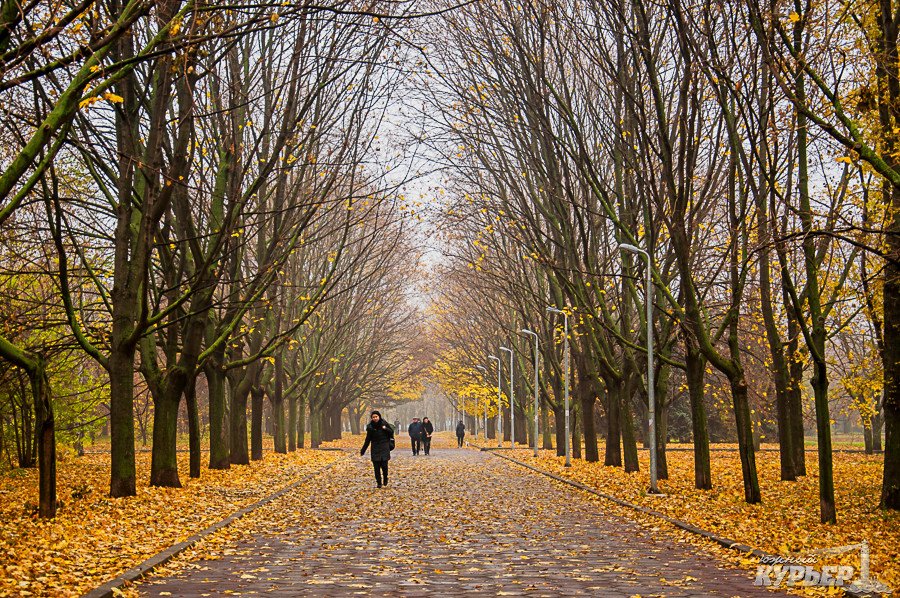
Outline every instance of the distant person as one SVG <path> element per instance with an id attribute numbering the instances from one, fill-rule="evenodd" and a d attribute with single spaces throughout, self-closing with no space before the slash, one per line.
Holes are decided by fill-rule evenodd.
<path id="1" fill-rule="evenodd" d="M 434 428 L 428 417 L 424 417 L 422 421 L 422 434 L 421 436 L 425 454 L 426 456 L 430 454 L 431 438 L 434 431 Z"/>
<path id="2" fill-rule="evenodd" d="M 394 423 L 394 430 L 395 432 L 400 431 L 400 423 L 399 419 L 396 419 Z"/>
<path id="3" fill-rule="evenodd" d="M 458 442 L 458 448 L 463 448 L 463 442 L 465 434 L 465 426 L 463 421 L 459 421 L 456 427 L 456 435 Z"/>
<path id="4" fill-rule="evenodd" d="M 371 412 L 371 420 L 366 427 L 366 440 L 360 452 L 361 457 L 371 445 L 371 459 L 373 463 L 374 473 L 378 489 L 388 485 L 388 463 L 394 437 L 394 432 L 390 425 L 381 418 L 380 412 L 376 410 Z"/>
<path id="5" fill-rule="evenodd" d="M 413 455 L 417 456 L 421 449 L 421 444 L 423 429 L 423 424 L 416 416 L 409 425 L 407 429 L 411 442 Z"/>

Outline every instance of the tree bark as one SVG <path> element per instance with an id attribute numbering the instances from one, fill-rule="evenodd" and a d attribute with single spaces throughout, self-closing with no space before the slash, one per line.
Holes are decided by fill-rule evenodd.
<path id="1" fill-rule="evenodd" d="M 251 448 L 251 452 L 250 459 L 253 461 L 262 460 L 263 456 L 263 403 L 265 391 L 261 386 L 253 385 L 250 392 L 251 396 L 251 428 L 250 432 Z"/>
<path id="2" fill-rule="evenodd" d="M 288 400 L 287 430 L 288 452 L 294 452 L 297 448 L 298 435 L 297 431 L 298 411 L 298 401 L 295 393 L 292 393 Z"/>
<path id="3" fill-rule="evenodd" d="M 134 423 L 133 419 L 134 363 L 135 347 L 127 343 L 115 342 L 112 347 L 109 359 L 110 396 L 110 428 L 111 450 L 110 495 L 114 497 L 134 496 L 136 492 L 136 477 Z M 121 332 L 117 335 L 113 334 L 114 339 L 123 337 Z M 113 329 L 118 328 L 114 320 Z"/>
<path id="4" fill-rule="evenodd" d="M 177 461 L 177 425 L 181 394 L 180 389 L 176 395 L 169 389 L 153 391 L 154 415 L 150 486 L 155 486 L 181 488 L 178 474 Z"/>
<path id="5" fill-rule="evenodd" d="M 620 412 L 619 385 L 612 387 L 608 383 L 606 387 L 607 421 L 607 429 L 604 466 L 622 467 L 621 445 Z"/>
<path id="6" fill-rule="evenodd" d="M 286 426 L 284 409 L 283 390 L 284 372 L 281 351 L 278 351 L 275 357 L 275 371 L 274 390 L 272 398 L 272 405 L 274 429 L 274 452 L 283 454 L 287 452 Z"/>
<path id="7" fill-rule="evenodd" d="M 196 383 L 197 379 L 195 374 L 188 383 L 185 389 L 185 400 L 188 419 L 189 435 L 189 476 L 192 478 L 199 478 L 201 466 L 200 425 L 200 419 L 196 394 Z"/>
<path id="8" fill-rule="evenodd" d="M 624 392 L 620 392 L 619 399 L 620 403 L 619 407 L 621 417 L 625 472 L 630 473 L 639 471 L 639 465 L 637 443 L 634 426 L 629 389 L 630 385 L 627 385 Z"/>
<path id="9" fill-rule="evenodd" d="M 691 408 L 695 482 L 696 489 L 712 489 L 710 460 L 709 439 L 704 398 L 704 388 L 705 362 L 694 339 L 687 334 L 685 339 L 686 351 L 686 376 Z"/>
<path id="10" fill-rule="evenodd" d="M 224 349 L 214 356 L 207 364 L 204 369 L 208 389 L 209 401 L 210 446 L 209 459 L 209 469 L 229 469 L 231 464 L 230 457 L 230 428 L 227 413 L 227 405 L 225 391 L 225 374 L 221 369 L 221 365 L 224 358 Z"/>
<path id="11" fill-rule="evenodd" d="M 35 360 L 35 368 L 29 374 L 35 407 L 37 442 L 37 457 L 39 472 L 39 515 L 43 518 L 55 518 L 57 505 L 56 482 L 56 453 L 55 422 L 51 398 L 49 379 L 46 373 L 46 365 L 43 357 L 39 355 Z"/>
<path id="12" fill-rule="evenodd" d="M 247 400 L 251 387 L 250 377 L 245 375 L 240 381 L 231 380 L 230 423 L 230 463 L 235 464 L 249 464 L 248 430 L 247 419 Z"/>

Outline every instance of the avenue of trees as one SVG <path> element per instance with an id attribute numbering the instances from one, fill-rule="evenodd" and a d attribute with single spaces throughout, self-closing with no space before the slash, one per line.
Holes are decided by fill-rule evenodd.
<path id="1" fill-rule="evenodd" d="M 190 438 L 190 476 L 199 476 L 206 442 L 210 469 L 261 459 L 266 433 L 280 452 L 337 438 L 345 418 L 356 432 L 368 408 L 417 399 L 432 374 L 457 407 L 488 418 L 489 434 L 511 435 L 509 416 L 498 432 L 495 355 L 501 356 L 504 387 L 511 377 L 501 344 L 514 349 L 517 400 L 533 395 L 533 341 L 519 330 L 537 332 L 541 357 L 538 381 L 544 447 L 564 451 L 564 321 L 569 331 L 573 456 L 636 472 L 640 444 L 648 441 L 647 328 L 654 334 L 657 455 L 664 478 L 668 440 L 693 444 L 696 488 L 711 489 L 710 442 L 737 442 L 746 502 L 762 501 L 755 458 L 761 442 L 778 442 L 781 478 L 788 482 L 818 470 L 821 521 L 836 521 L 831 437 L 835 418 L 861 422 L 867 452 L 884 451 L 883 486 L 873 505 L 900 510 L 900 65 L 900 3 L 758 0 L 683 4 L 681 0 L 402 2 L 200 2 L 173 0 L 0 0 L 0 454 L 40 472 L 40 515 L 54 516 L 56 441 L 76 446 L 108 432 L 111 454 L 110 495 L 136 494 L 136 444 L 151 444 L 151 485 L 180 486 L 175 447 L 182 431 Z M 436 239 L 424 239 L 419 202 L 403 197 L 411 178 L 439 171 L 443 186 L 423 220 L 437 230 Z M 515 440 L 530 441 L 531 399 L 515 401 Z M 427 287 L 416 287 L 429 242 L 441 248 Z M 650 260 L 620 248 L 623 243 L 646 250 Z M 653 321 L 644 320 L 647 300 L 655 305 Z"/>
<path id="2" fill-rule="evenodd" d="M 562 318 L 546 312 L 549 305 L 567 312 L 570 331 L 574 457 L 637 470 L 637 443 L 647 440 L 646 335 L 645 300 L 654 304 L 656 422 L 660 475 L 666 478 L 666 444 L 671 435 L 693 444 L 696 488 L 714 487 L 710 469 L 710 440 L 738 442 L 746 502 L 762 501 L 755 457 L 761 439 L 778 442 L 783 481 L 819 471 L 821 521 L 836 521 L 832 464 L 832 422 L 840 413 L 863 422 L 867 451 L 884 450 L 883 488 L 872 504 L 900 510 L 900 294 L 898 126 L 900 115 L 897 40 L 900 7 L 890 2 L 713 1 L 511 2 L 499 0 L 470 5 L 444 18 L 432 29 L 420 96 L 429 144 L 445 167 L 449 192 L 437 217 L 448 257 L 441 273 L 434 328 L 443 349 L 437 371 L 447 391 L 464 399 L 470 414 L 496 413 L 496 371 L 487 354 L 502 356 L 504 387 L 509 379 L 508 361 L 497 345 L 516 348 L 516 441 L 532 441 L 533 340 L 519 333 L 523 327 L 538 332 L 541 351 L 539 388 L 545 445 L 563 452 Z M 804 452 L 804 428 L 816 437 L 816 454 Z M 631 244 L 649 252 L 649 263 L 618 246 Z M 648 266 L 654 282 L 649 290 L 643 283 Z M 605 453 L 600 455 L 598 436 L 605 437 Z"/>
<path id="3" fill-rule="evenodd" d="M 56 439 L 78 446 L 107 427 L 111 446 L 110 494 L 116 498 L 136 494 L 136 434 L 152 446 L 150 485 L 180 487 L 176 453 L 181 413 L 186 413 L 190 444 L 190 476 L 201 475 L 201 438 L 208 438 L 208 467 L 220 469 L 262 458 L 266 420 L 279 453 L 304 445 L 305 429 L 311 429 L 311 446 L 339 436 L 342 409 L 408 399 L 420 315 L 407 301 L 418 262 L 394 160 L 379 137 L 394 100 L 406 48 L 383 20 L 412 9 L 399 3 L 309 5 L 305 3 L 62 1 L 0 3 L 0 154 L 0 451 L 15 456 L 18 465 L 40 467 L 40 516 L 55 515 Z"/>

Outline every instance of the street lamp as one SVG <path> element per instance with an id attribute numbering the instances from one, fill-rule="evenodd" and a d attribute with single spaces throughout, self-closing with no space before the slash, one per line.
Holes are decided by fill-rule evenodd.
<path id="1" fill-rule="evenodd" d="M 497 362 L 497 373 L 498 381 L 497 385 L 498 393 L 498 430 L 497 434 L 498 438 L 498 448 L 502 448 L 502 429 L 503 431 L 502 418 L 501 393 L 501 378 L 502 374 L 501 369 L 501 361 L 499 357 L 493 355 L 489 355 L 488 358 Z"/>
<path id="2" fill-rule="evenodd" d="M 567 313 L 549 305 L 546 312 L 563 315 L 564 319 L 564 371 L 565 375 L 564 384 L 565 433 L 565 467 L 571 467 L 570 448 L 570 427 L 569 392 L 569 356 L 568 333 L 568 320 Z"/>
<path id="3" fill-rule="evenodd" d="M 537 333 L 528 329 L 522 328 L 521 333 L 534 337 L 534 435 L 534 457 L 538 457 L 538 430 L 539 408 L 538 390 L 539 354 L 539 339 Z"/>
<path id="4" fill-rule="evenodd" d="M 627 244 L 620 244 L 618 249 L 640 255 L 646 263 L 645 297 L 647 329 L 647 378 L 649 413 L 650 459 L 650 487 L 649 492 L 653 494 L 660 494 L 657 485 L 657 465 L 655 407 L 655 399 L 653 330 L 652 269 L 650 256 L 648 252 L 633 245 Z"/>
<path id="5" fill-rule="evenodd" d="M 510 414 L 511 436 L 511 448 L 515 450 L 515 432 L 514 425 L 515 421 L 514 406 L 514 364 L 513 359 L 514 355 L 512 350 L 506 347 L 501 346 L 499 350 L 508 352 L 510 357 L 510 379 L 509 383 L 510 387 Z"/>

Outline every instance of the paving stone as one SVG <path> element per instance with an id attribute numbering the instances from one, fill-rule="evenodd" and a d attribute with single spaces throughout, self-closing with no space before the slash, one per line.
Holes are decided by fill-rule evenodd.
<path id="1" fill-rule="evenodd" d="M 144 596 L 215 596 L 229 593 L 309 596 L 382 595 L 422 596 L 431 595 L 624 596 L 770 596 L 772 592 L 752 585 L 753 572 L 726 568 L 695 547 L 649 531 L 632 521 L 606 511 L 580 493 L 484 453 L 460 449 L 444 449 L 424 459 L 396 453 L 392 461 L 389 488 L 375 490 L 369 460 L 351 458 L 329 470 L 327 482 L 315 478 L 308 487 L 281 497 L 252 518 L 251 537 L 211 560 L 200 560 L 172 577 L 151 577 L 138 587 Z"/>

